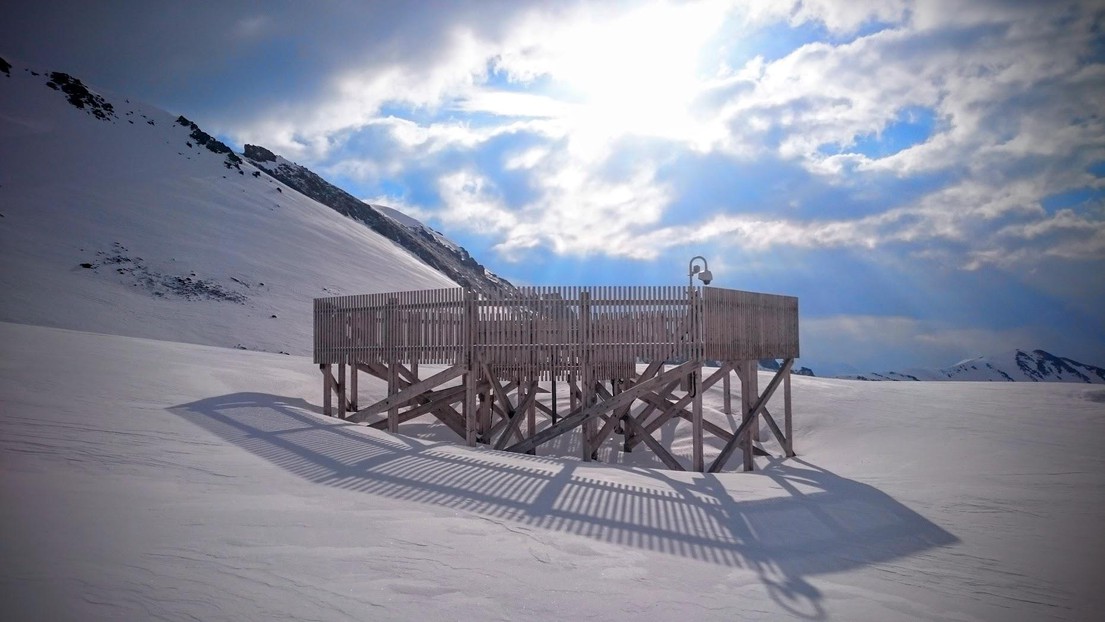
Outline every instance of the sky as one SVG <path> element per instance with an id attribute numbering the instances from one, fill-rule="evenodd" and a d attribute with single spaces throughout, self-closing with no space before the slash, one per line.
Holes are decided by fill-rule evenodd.
<path id="1" fill-rule="evenodd" d="M 360 198 L 404 210 L 463 245 L 488 268 L 520 285 L 683 284 L 693 256 L 707 258 L 715 286 L 793 295 L 800 299 L 803 363 L 823 373 L 948 366 L 968 357 L 1033 347 L 1105 367 L 1105 8 L 1094 2 L 723 1 L 681 2 L 143 2 L 15 2 L 0 21 L 0 54 L 183 114 L 233 145 L 258 144 L 316 171 Z"/>

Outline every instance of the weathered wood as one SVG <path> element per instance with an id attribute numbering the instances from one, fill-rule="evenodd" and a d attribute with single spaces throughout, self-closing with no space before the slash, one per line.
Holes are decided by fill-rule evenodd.
<path id="1" fill-rule="evenodd" d="M 757 448 L 704 419 L 702 399 L 710 383 L 701 369 L 690 379 L 696 390 L 674 401 L 663 383 L 614 408 L 606 408 L 600 403 L 617 398 L 645 376 L 662 370 L 663 361 L 751 361 L 762 358 L 792 359 L 798 355 L 797 298 L 715 288 L 616 287 L 524 287 L 510 294 L 479 297 L 463 288 L 332 297 L 314 300 L 314 346 L 317 365 L 351 365 L 347 383 L 342 368 L 324 374 L 324 412 L 333 415 L 333 392 L 338 392 L 338 417 L 350 412 L 363 421 L 358 386 L 361 370 L 388 383 L 388 397 L 372 414 L 387 411 L 390 431 L 438 396 L 417 377 L 423 364 L 462 369 L 464 394 L 459 412 L 450 405 L 428 411 L 455 425 L 457 413 L 467 444 L 491 439 L 492 418 L 498 417 L 498 441 L 510 443 L 516 437 L 536 438 L 546 431 L 537 429 L 536 411 L 550 415 L 552 428 L 562 424 L 557 402 L 558 381 L 567 381 L 571 416 L 597 412 L 582 419 L 582 459 L 594 459 L 600 446 L 617 431 L 625 435 L 623 451 L 646 441 L 637 431 L 653 431 L 675 416 L 690 420 L 692 431 L 692 467 L 704 467 L 703 433 L 709 432 L 744 448 L 748 469 Z M 518 378 L 553 382 L 548 406 L 534 397 L 524 410 L 510 404 Z M 751 418 L 749 439 L 759 437 L 755 371 L 746 362 L 743 376 L 749 401 L 741 410 Z M 784 379 L 785 431 L 771 431 L 786 441 L 785 453 L 793 455 L 788 374 Z M 730 369 L 716 379 L 724 380 L 723 411 L 731 411 Z M 479 386 L 485 378 L 496 379 L 481 402 Z M 636 374 L 637 361 L 648 361 L 651 372 Z M 537 392 L 523 387 L 515 401 Z M 632 414 L 637 399 L 646 405 L 639 414 Z M 599 380 L 611 382 L 610 391 L 599 390 Z M 765 425 L 779 428 L 766 410 Z"/>
<path id="2" fill-rule="evenodd" d="M 786 443 L 784 447 L 786 457 L 793 457 L 796 455 L 794 451 L 793 444 L 792 405 L 791 404 L 791 380 L 792 366 L 788 368 L 784 381 L 784 422 Z"/>
<path id="3" fill-rule="evenodd" d="M 509 409 L 507 415 L 505 430 L 495 445 L 495 449 L 502 450 L 515 434 L 520 434 L 519 429 L 519 425 L 530 405 L 536 397 L 537 393 L 535 389 L 538 381 L 534 380 L 527 389 L 524 396 L 520 395 L 518 405 L 514 408 Z"/>
<path id="4" fill-rule="evenodd" d="M 787 439 L 774 420 L 766 406 L 761 409 L 761 414 L 771 430 L 780 446 L 784 448 L 784 452 L 787 445 Z"/>
<path id="5" fill-rule="evenodd" d="M 345 418 L 348 408 L 346 388 L 346 363 L 338 363 L 338 370 L 337 388 L 338 394 L 338 410 L 337 414 L 338 418 Z"/>
<path id="6" fill-rule="evenodd" d="M 387 410 L 388 432 L 394 434 L 398 432 L 398 419 L 399 403 L 389 397 L 394 396 L 399 390 L 399 381 L 397 369 L 398 365 L 393 358 L 388 366 L 388 386 L 387 386 L 389 398 L 384 398 L 389 401 Z M 370 410 L 366 409 L 361 416 L 367 416 L 371 414 Z"/>
<path id="7" fill-rule="evenodd" d="M 651 434 L 672 418 L 678 415 L 679 411 L 692 402 L 695 394 L 688 393 L 675 402 L 668 402 L 666 396 L 653 393 L 643 395 L 641 399 L 659 408 L 663 408 L 663 414 L 644 428 Z M 706 391 L 723 378 L 732 368 L 732 364 L 725 363 L 701 383 L 702 391 Z M 667 393 L 674 391 L 674 384 Z"/>
<path id="8" fill-rule="evenodd" d="M 334 381 L 331 371 L 331 364 L 325 363 L 320 365 L 320 369 L 323 375 L 324 380 L 323 385 L 323 412 L 324 416 L 332 416 L 332 397 Z"/>
<path id="9" fill-rule="evenodd" d="M 355 363 L 350 366 L 350 383 L 349 408 L 350 412 L 356 412 L 358 408 L 359 386 L 358 388 L 359 366 Z"/>
<path id="10" fill-rule="evenodd" d="M 752 408 L 758 396 L 758 390 L 753 383 L 753 378 L 757 371 L 758 363 L 751 361 L 744 361 L 741 366 L 742 402 L 742 424 L 747 420 L 750 432 L 757 427 L 755 412 Z M 754 456 L 754 433 L 748 433 L 745 437 L 741 446 L 743 467 L 744 471 L 751 471 L 755 469 Z"/>
<path id="11" fill-rule="evenodd" d="M 360 410 L 357 418 L 353 418 L 355 422 L 363 422 L 366 417 L 389 410 L 395 407 L 401 407 L 422 393 L 466 373 L 466 366 L 458 365 L 441 371 L 428 378 L 414 383 L 393 391 L 389 388 L 389 396 L 375 403 Z"/>
<path id="12" fill-rule="evenodd" d="M 664 373 L 660 374 L 633 387 L 606 401 L 595 403 L 565 417 L 555 425 L 540 431 L 534 436 L 508 448 L 507 451 L 522 452 L 545 443 L 579 426 L 587 419 L 602 413 L 632 402 L 642 393 L 678 377 L 693 368 L 695 362 L 688 362 Z"/>
<path id="13" fill-rule="evenodd" d="M 723 379 L 723 406 L 722 410 L 723 414 L 729 415 L 732 413 L 731 402 L 731 374 L 727 372 Z"/>
<path id="14" fill-rule="evenodd" d="M 626 422 L 629 426 L 635 429 L 637 437 L 641 439 L 657 456 L 669 469 L 682 471 L 685 470 L 675 457 L 665 448 L 650 434 L 644 431 L 636 420 L 632 418 L 628 418 Z M 677 378 L 676 383 L 680 382 Z"/>
<path id="15" fill-rule="evenodd" d="M 439 392 L 428 392 L 418 398 L 422 403 L 399 413 L 399 423 L 401 424 L 446 406 L 462 400 L 465 392 L 465 386 L 445 388 Z M 386 418 L 368 425 L 370 427 L 383 430 L 387 428 L 388 421 Z"/>
<path id="16" fill-rule="evenodd" d="M 709 468 L 709 472 L 713 473 L 721 470 L 731 455 L 737 443 L 746 432 L 754 420 L 754 416 L 743 419 L 734 434 L 733 438 L 728 441 Z M 788 359 L 769 383 L 763 394 L 756 401 L 750 410 L 753 415 L 760 410 L 768 401 L 793 363 L 793 359 Z M 751 438 L 747 442 L 751 446 Z"/>

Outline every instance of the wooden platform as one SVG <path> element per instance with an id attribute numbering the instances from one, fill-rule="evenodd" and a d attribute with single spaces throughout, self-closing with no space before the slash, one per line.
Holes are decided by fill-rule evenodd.
<path id="1" fill-rule="evenodd" d="M 461 288 L 319 298 L 314 301 L 315 359 L 324 376 L 324 412 L 335 414 L 397 433 L 402 422 L 432 415 L 470 444 L 485 443 L 498 449 L 530 453 L 557 436 L 580 429 L 583 460 L 593 460 L 598 448 L 614 434 L 623 435 L 623 451 L 644 444 L 671 469 L 684 467 L 654 436 L 657 429 L 677 417 L 692 423 L 693 470 L 704 471 L 703 433 L 714 434 L 726 443 L 708 470 L 720 471 L 737 448 L 742 450 L 744 469 L 751 471 L 761 417 L 787 456 L 794 455 L 791 439 L 790 369 L 798 353 L 798 300 L 794 297 L 703 287 L 532 287 L 513 297 L 483 298 Z M 735 375 L 741 384 L 741 422 L 731 431 L 702 419 L 702 393 L 720 381 L 724 385 L 724 412 L 730 413 L 731 377 Z M 357 378 L 362 371 L 388 382 L 388 397 L 364 408 L 357 405 Z M 785 361 L 761 394 L 758 388 L 757 361 L 768 357 Z M 783 389 L 784 425 L 780 428 L 766 407 L 780 385 Z M 558 412 L 556 396 L 568 393 L 568 412 Z M 424 378 L 419 373 L 423 364 L 440 370 Z"/>

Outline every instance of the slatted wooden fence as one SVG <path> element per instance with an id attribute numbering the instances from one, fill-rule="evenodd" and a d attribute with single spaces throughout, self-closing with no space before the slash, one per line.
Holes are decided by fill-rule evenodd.
<path id="1" fill-rule="evenodd" d="M 660 360 L 751 360 L 765 358 L 793 358 L 798 356 L 798 298 L 715 288 L 613 286 L 609 287 L 524 287 L 513 297 L 479 298 L 459 288 L 332 297 L 315 299 L 315 363 L 389 362 L 455 365 L 466 362 L 470 347 L 472 356 L 505 377 L 566 379 L 586 365 L 598 378 L 626 378 L 632 376 L 636 364 Z"/>

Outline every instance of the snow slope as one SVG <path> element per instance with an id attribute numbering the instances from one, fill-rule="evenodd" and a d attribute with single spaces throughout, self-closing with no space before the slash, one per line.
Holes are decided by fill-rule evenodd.
<path id="1" fill-rule="evenodd" d="M 246 161 L 231 167 L 225 154 L 214 153 L 197 142 L 192 129 L 177 122 L 175 115 L 107 93 L 101 93 L 114 112 L 102 119 L 72 105 L 63 92 L 47 87 L 50 75 L 15 64 L 8 77 L 0 73 L 0 279 L 0 320 L 221 346 L 303 354 L 311 350 L 311 299 L 320 296 L 456 286 L 452 282 L 385 238 L 266 176 Z"/>
<path id="2" fill-rule="evenodd" d="M 1105 384 L 1105 369 L 1063 357 L 1059 357 L 1042 350 L 1027 351 L 1018 349 L 996 355 L 976 357 L 962 361 L 950 367 L 939 369 L 911 369 L 900 372 L 872 373 L 859 376 L 847 376 L 847 378 L 866 380 L 916 381 L 925 380 L 1053 382 L 1077 382 L 1097 384 Z"/>
<path id="3" fill-rule="evenodd" d="M 170 619 L 459 620 L 567 619 L 1094 620 L 1103 608 L 1105 462 L 1098 444 L 1105 435 L 1105 391 L 1090 385 L 1018 383 L 869 383 L 794 377 L 797 460 L 759 460 L 760 472 L 702 475 L 472 450 L 436 440 L 440 431 L 424 425 L 403 428 L 425 438 L 396 436 L 320 416 L 318 374 L 304 358 L 0 323 L 0 558 L 0 607 L 9 619 L 94 620 Z M 362 401 L 383 396 L 381 383 L 363 382 Z M 719 417 L 715 390 L 706 396 L 707 416 Z"/>

